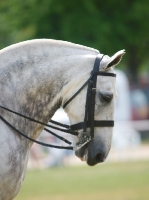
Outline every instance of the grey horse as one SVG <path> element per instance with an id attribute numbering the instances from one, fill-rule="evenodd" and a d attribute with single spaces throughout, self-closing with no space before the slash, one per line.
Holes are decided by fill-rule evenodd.
<path id="1" fill-rule="evenodd" d="M 89 77 L 97 54 L 103 55 L 97 50 L 68 42 L 44 39 L 21 42 L 0 50 L 0 105 L 6 107 L 15 111 L 47 123 L 51 118 L 57 109 L 65 103 L 82 85 Z M 30 149 L 33 143 L 19 135 L 1 120 L 0 121 L 0 200 L 12 200 L 18 193 L 24 178 Z M 76 156 L 85 161 L 91 166 L 104 161 L 110 149 L 112 134 L 112 127 L 95 127 L 95 138 L 91 142 L 75 152 Z M 102 76 L 97 78 L 97 87 L 95 113 L 95 120 L 112 120 L 114 113 L 114 104 L 116 96 L 115 85 L 115 78 Z M 30 137 L 36 139 L 44 128 L 44 126 L 33 122 L 8 112 L 0 108 L 0 115 L 4 117 L 11 124 Z M 70 120 L 70 124 L 74 124 L 83 120 L 84 116 L 86 93 L 86 86 L 73 100 L 65 109 L 66 112 Z M 124 50 L 122 50 L 110 57 L 105 55 L 101 63 L 100 70 L 114 73 L 114 66 L 119 63 L 124 54 Z M 110 101 L 107 102 L 100 94 L 105 93 L 110 96 Z M 74 137 L 74 144 L 78 141 L 78 137 Z"/>

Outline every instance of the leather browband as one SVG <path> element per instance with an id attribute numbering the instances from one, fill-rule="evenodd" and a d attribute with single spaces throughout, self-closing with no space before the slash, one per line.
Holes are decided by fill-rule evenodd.
<path id="1" fill-rule="evenodd" d="M 94 71 L 90 74 L 95 75 L 107 76 L 116 77 L 116 74 L 108 72 L 103 72 L 101 71 L 95 72 Z"/>

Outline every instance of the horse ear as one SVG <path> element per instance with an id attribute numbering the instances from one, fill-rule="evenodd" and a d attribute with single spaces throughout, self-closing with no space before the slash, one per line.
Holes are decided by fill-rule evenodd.
<path id="1" fill-rule="evenodd" d="M 110 58 L 108 62 L 107 63 L 106 67 L 104 68 L 109 68 L 114 66 L 118 64 L 121 60 L 123 55 L 125 54 L 125 50 L 121 50 L 116 53 L 111 57 Z"/>

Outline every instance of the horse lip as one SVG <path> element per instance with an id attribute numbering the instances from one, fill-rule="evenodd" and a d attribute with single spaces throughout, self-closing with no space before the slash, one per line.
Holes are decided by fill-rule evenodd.
<path id="1" fill-rule="evenodd" d="M 86 163 L 88 159 L 88 148 L 86 148 L 84 156 L 85 158 Z"/>
<path id="2" fill-rule="evenodd" d="M 79 158 L 83 161 L 86 161 L 87 163 L 88 153 L 88 149 L 86 147 L 84 155 L 82 158 Z"/>
<path id="3" fill-rule="evenodd" d="M 87 145 L 84 146 L 78 150 L 75 151 L 75 155 L 83 161 L 87 161 L 87 157 L 88 153 Z"/>
<path id="4" fill-rule="evenodd" d="M 80 157 L 81 161 L 86 161 L 86 159 L 84 155 L 81 159 Z"/>

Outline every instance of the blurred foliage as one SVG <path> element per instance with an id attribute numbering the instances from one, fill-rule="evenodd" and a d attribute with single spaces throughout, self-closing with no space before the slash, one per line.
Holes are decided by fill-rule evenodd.
<path id="1" fill-rule="evenodd" d="M 121 49 L 126 49 L 127 54 L 124 59 L 125 64 L 134 79 L 137 79 L 137 72 L 142 66 L 146 66 L 148 62 L 149 30 L 148 22 L 149 14 L 149 5 L 148 0 L 120 0 L 122 1 L 115 0 L 111 1 L 89 0 L 41 0 L 43 1 L 35 0 L 27 0 L 23 1 L 17 0 L 0 0 L 0 49 L 11 44 L 25 40 L 39 38 L 49 38 L 69 41 L 96 48 L 102 52 L 110 55 Z"/>

